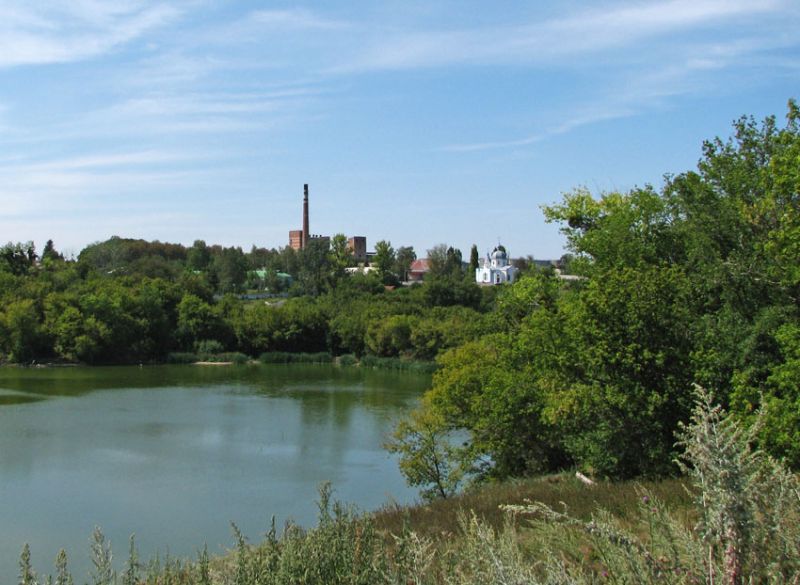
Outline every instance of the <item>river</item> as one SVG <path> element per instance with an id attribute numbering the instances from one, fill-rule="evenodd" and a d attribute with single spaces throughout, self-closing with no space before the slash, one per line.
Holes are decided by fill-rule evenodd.
<path id="1" fill-rule="evenodd" d="M 233 545 L 230 522 L 235 522 L 252 541 L 259 541 L 275 515 L 279 526 L 289 518 L 308 526 L 315 522 L 317 488 L 321 482 L 332 481 L 335 498 L 370 510 L 390 501 L 408 504 L 417 494 L 405 485 L 394 458 L 381 449 L 395 421 L 412 407 L 430 382 L 429 376 L 314 365 L 255 365 L 247 366 L 173 366 L 22 369 L 0 367 L 0 583 L 15 582 L 22 544 L 30 543 L 34 566 L 41 573 L 52 573 L 57 550 L 65 547 L 76 583 L 88 582 L 89 538 L 97 525 L 111 541 L 118 567 L 126 558 L 129 535 L 135 533 L 141 556 L 194 556 L 206 543 L 211 554 Z"/>

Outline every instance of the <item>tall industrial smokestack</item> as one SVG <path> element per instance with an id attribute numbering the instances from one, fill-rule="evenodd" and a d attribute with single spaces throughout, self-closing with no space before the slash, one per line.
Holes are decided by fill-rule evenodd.
<path id="1" fill-rule="evenodd" d="M 303 225 L 302 229 L 303 233 L 302 238 L 302 247 L 305 248 L 309 241 L 309 203 L 308 184 L 304 184 L 304 191 L 303 214 Z"/>

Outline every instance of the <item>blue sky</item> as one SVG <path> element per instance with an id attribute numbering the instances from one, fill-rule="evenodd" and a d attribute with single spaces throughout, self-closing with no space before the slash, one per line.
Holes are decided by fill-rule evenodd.
<path id="1" fill-rule="evenodd" d="M 474 242 L 483 254 L 501 239 L 513 256 L 559 257 L 564 243 L 556 226 L 544 224 L 540 206 L 558 201 L 562 193 L 583 185 L 596 193 L 662 182 L 662 176 L 695 168 L 703 139 L 729 135 L 732 121 L 742 115 L 784 117 L 787 99 L 800 96 L 800 4 L 795 0 L 671 0 L 647 2 L 548 2 L 404 1 L 233 2 L 129 0 L 0 1 L 0 241 L 34 240 L 40 250 L 49 237 L 59 249 L 77 253 L 86 244 L 116 235 L 191 244 L 195 238 L 226 245 L 279 247 L 288 244 L 287 231 L 301 227 L 302 183 L 310 183 L 312 232 L 368 236 L 370 249 L 378 239 L 414 246 L 420 256 L 439 242 L 459 246 L 466 254 Z"/>

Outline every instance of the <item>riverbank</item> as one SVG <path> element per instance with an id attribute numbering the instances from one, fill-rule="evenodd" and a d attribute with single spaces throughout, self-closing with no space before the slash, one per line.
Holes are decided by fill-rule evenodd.
<path id="1" fill-rule="evenodd" d="M 133 539 L 123 584 L 158 583 L 248 585 L 409 584 L 423 585 L 546 584 L 594 585 L 598 583 L 676 584 L 723 583 L 786 583 L 800 580 L 800 481 L 779 462 L 751 446 L 752 436 L 700 395 L 691 423 L 681 435 L 685 478 L 649 482 L 587 482 L 566 474 L 480 485 L 460 496 L 423 505 L 385 506 L 374 513 L 362 513 L 336 501 L 329 483 L 319 488 L 317 525 L 307 530 L 290 521 L 280 530 L 274 520 L 262 542 L 251 546 L 242 532 L 233 525 L 233 547 L 228 553 L 211 559 L 205 548 L 194 561 L 169 559 L 140 564 Z M 98 530 L 93 537 L 93 563 L 100 575 L 111 574 L 111 553 Z M 24 584 L 29 553 L 25 548 L 20 564 Z M 112 585 L 114 578 L 100 579 L 94 583 Z"/>
<path id="2" fill-rule="evenodd" d="M 115 564 L 119 583 L 227 584 L 233 585 L 301 583 L 327 585 L 339 583 L 453 583 L 473 585 L 498 582 L 484 579 L 493 562 L 521 582 L 541 561 L 543 538 L 541 526 L 533 526 L 524 514 L 508 512 L 507 506 L 523 507 L 534 501 L 558 513 L 568 511 L 573 521 L 588 525 L 599 516 L 630 534 L 646 537 L 651 527 L 641 515 L 642 493 L 688 530 L 696 519 L 688 480 L 676 479 L 648 482 L 601 482 L 589 487 L 568 473 L 550 476 L 482 485 L 449 499 L 414 505 L 385 505 L 373 512 L 363 512 L 335 500 L 336 492 L 328 483 L 320 486 L 318 502 L 319 513 L 315 527 L 306 529 L 290 522 L 282 526 L 266 526 L 266 538 L 254 544 L 233 524 L 230 551 L 221 555 L 209 555 L 205 548 L 194 559 L 166 558 L 140 559 L 133 539 L 125 565 Z M 564 551 L 576 562 L 599 563 L 586 541 L 570 543 Z M 98 531 L 92 536 L 93 560 L 102 566 L 112 556 L 109 541 Z M 113 557 L 124 558 L 118 547 Z"/>
<path id="3" fill-rule="evenodd" d="M 332 364 L 342 367 L 355 367 L 423 373 L 431 373 L 436 370 L 437 366 L 436 362 L 394 357 L 381 357 L 369 355 L 365 355 L 360 358 L 352 354 L 335 356 L 327 352 L 269 352 L 263 353 L 256 359 L 241 353 L 222 353 L 216 354 L 179 352 L 169 354 L 167 360 L 169 364 L 218 365 L 232 365 L 252 363 L 273 364 Z"/>

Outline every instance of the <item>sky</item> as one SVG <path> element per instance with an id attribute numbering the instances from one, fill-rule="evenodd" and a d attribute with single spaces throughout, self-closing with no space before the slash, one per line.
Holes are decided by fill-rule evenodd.
<path id="1" fill-rule="evenodd" d="M 0 0 L 0 243 L 33 240 L 40 251 L 48 239 L 68 255 L 113 235 L 190 244 L 197 239 L 221 245 L 280 247 L 288 244 L 288 230 L 301 228 L 303 183 L 309 183 L 311 232 L 367 236 L 370 250 L 379 239 L 414 247 L 419 256 L 441 242 L 461 248 L 466 258 L 473 243 L 483 255 L 501 241 L 514 257 L 559 258 L 566 244 L 556 225 L 545 223 L 540 206 L 559 202 L 563 194 L 584 186 L 595 194 L 663 183 L 663 176 L 695 169 L 704 139 L 729 136 L 732 122 L 743 115 L 785 117 L 787 100 L 800 97 L 800 3 L 795 0 L 524 1 L 424 0 L 319 0 L 315 2 L 104 0 Z"/>

